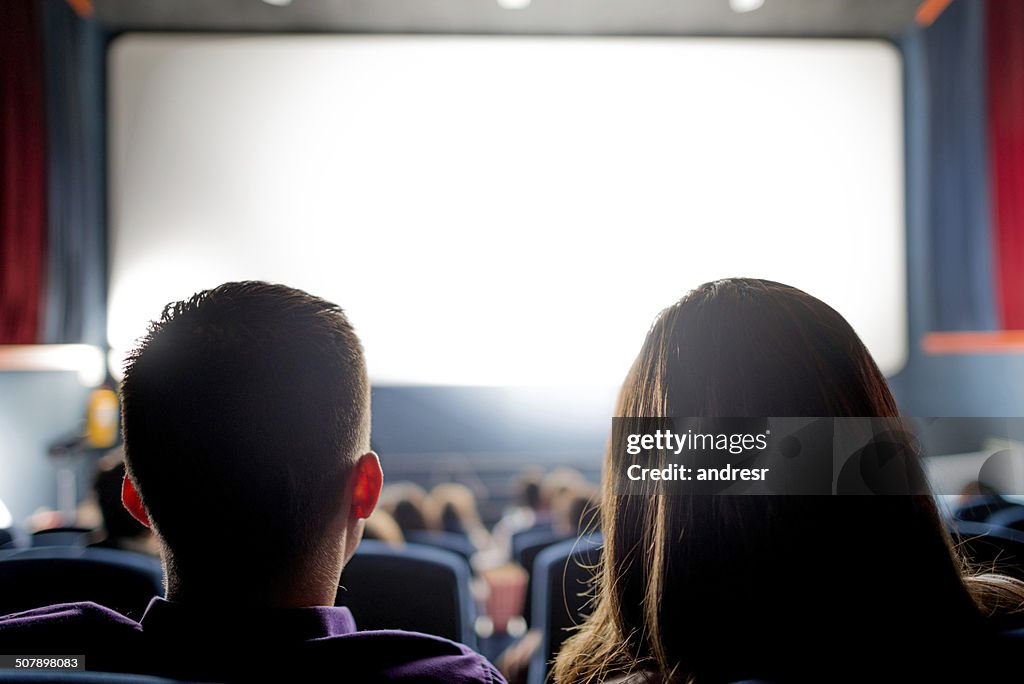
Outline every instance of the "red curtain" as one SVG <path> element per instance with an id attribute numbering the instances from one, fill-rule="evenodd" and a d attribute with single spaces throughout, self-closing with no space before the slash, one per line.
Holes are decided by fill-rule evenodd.
<path id="1" fill-rule="evenodd" d="M 39 3 L 35 0 L 1 0 L 0 5 L 0 344 L 36 343 L 39 335 L 46 233 L 44 85 L 42 58 L 42 36 L 39 18 Z"/>
<path id="2" fill-rule="evenodd" d="M 1003 329 L 1024 329 L 1024 3 L 1020 0 L 989 0 L 987 4 L 988 64 L 988 109 L 990 156 L 992 167 L 992 200 L 996 263 L 996 278 Z"/>

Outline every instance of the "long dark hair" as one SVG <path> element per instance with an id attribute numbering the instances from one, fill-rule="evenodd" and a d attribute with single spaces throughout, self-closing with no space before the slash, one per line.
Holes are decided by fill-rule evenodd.
<path id="1" fill-rule="evenodd" d="M 620 467 L 621 451 L 608 449 L 601 517 L 606 550 L 594 587 L 593 613 L 558 654 L 555 681 L 577 684 L 636 671 L 654 674 L 660 681 L 718 681 L 768 676 L 785 680 L 814 678 L 803 670 L 814 653 L 851 672 L 904 649 L 908 637 L 939 643 L 983 630 L 982 602 L 1021 605 L 1021 585 L 1006 578 L 964 580 L 965 566 L 956 555 L 931 496 L 691 496 L 659 494 L 654 482 L 647 493 L 616 497 L 606 487 Z M 621 390 L 616 415 L 623 417 L 899 416 L 898 408 L 881 372 L 850 325 L 833 308 L 795 288 L 766 280 L 730 279 L 702 285 L 658 316 Z"/>

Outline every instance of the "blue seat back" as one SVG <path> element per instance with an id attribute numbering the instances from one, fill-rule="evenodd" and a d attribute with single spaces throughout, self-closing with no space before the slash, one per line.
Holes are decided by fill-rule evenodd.
<path id="1" fill-rule="evenodd" d="M 1024 580 L 1024 532 L 988 524 L 958 520 L 951 520 L 949 524 L 951 533 L 959 551 L 977 566 L 986 571 L 995 571 Z"/>
<path id="2" fill-rule="evenodd" d="M 517 531 L 511 535 L 510 542 L 510 548 L 511 558 L 517 562 L 519 561 L 522 550 L 527 546 L 533 545 L 538 541 L 547 538 L 555 537 L 553 522 L 540 522 L 528 528 Z M 532 569 L 528 566 L 524 566 L 528 570 Z"/>
<path id="3" fill-rule="evenodd" d="M 600 533 L 563 541 L 548 547 L 539 553 L 533 564 L 532 627 L 542 632 L 542 643 L 530 663 L 528 679 L 529 684 L 542 684 L 546 680 L 548 668 L 572 628 L 582 623 L 587 613 L 586 609 L 589 602 L 588 592 L 595 567 L 599 564 L 603 542 Z"/>
<path id="4" fill-rule="evenodd" d="M 355 617 L 357 628 L 362 630 L 399 629 L 436 635 L 476 648 L 475 623 L 476 607 L 471 594 L 471 573 L 467 561 L 457 554 L 440 548 L 411 544 L 396 548 L 379 541 L 364 540 L 343 571 L 336 605 L 348 606 Z"/>
<path id="5" fill-rule="evenodd" d="M 36 683 L 77 684 L 179 684 L 177 680 L 173 680 L 150 676 L 133 674 L 79 671 L 57 672 L 37 671 L 0 670 L 0 683 L 32 684 Z"/>
<path id="6" fill-rule="evenodd" d="M 988 517 L 985 522 L 990 525 L 998 527 L 1002 527 L 1014 530 L 1024 531 L 1024 506 L 1015 505 L 1002 508 L 997 510 Z"/>
<path id="7" fill-rule="evenodd" d="M 34 547 L 53 546 L 87 546 L 92 530 L 87 528 L 71 527 L 59 527 L 37 531 L 29 536 L 30 545 Z"/>
<path id="8" fill-rule="evenodd" d="M 77 547 L 40 547 L 0 551 L 0 615 L 66 602 L 91 601 L 115 610 L 133 619 L 139 619 L 152 598 L 164 593 L 162 566 L 157 558 L 126 551 Z"/>
<path id="9" fill-rule="evenodd" d="M 453 532 L 421 530 L 414 530 L 405 533 L 405 538 L 407 542 L 444 549 L 455 553 L 469 562 L 476 550 L 467 535 Z"/>
<path id="10" fill-rule="evenodd" d="M 1016 506 L 1013 502 L 997 495 L 989 495 L 980 497 L 966 505 L 960 506 L 952 511 L 953 518 L 968 522 L 985 522 L 995 513 L 1005 508 Z"/>
<path id="11" fill-rule="evenodd" d="M 528 571 L 528 581 L 523 606 L 523 615 L 528 624 L 532 624 L 532 598 L 534 582 L 533 567 L 537 557 L 543 550 L 566 539 L 564 535 L 557 534 L 551 529 L 545 530 L 535 530 L 533 534 L 521 539 L 521 544 L 514 558 L 515 561 Z"/>

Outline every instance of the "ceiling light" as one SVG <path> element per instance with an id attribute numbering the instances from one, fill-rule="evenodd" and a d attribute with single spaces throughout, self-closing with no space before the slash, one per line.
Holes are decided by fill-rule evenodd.
<path id="1" fill-rule="evenodd" d="M 741 13 L 745 13 L 754 11 L 760 8 L 764 5 L 765 0 L 729 0 L 730 7 L 734 12 Z"/>
<path id="2" fill-rule="evenodd" d="M 506 9 L 514 10 L 523 9 L 527 7 L 531 4 L 531 0 L 497 0 L 498 5 Z"/>
<path id="3" fill-rule="evenodd" d="M 279 7 L 289 6 L 292 2 L 292 0 L 262 0 L 267 4 Z"/>

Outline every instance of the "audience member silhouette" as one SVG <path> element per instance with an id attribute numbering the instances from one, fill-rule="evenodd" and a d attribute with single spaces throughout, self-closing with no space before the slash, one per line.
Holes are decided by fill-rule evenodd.
<path id="1" fill-rule="evenodd" d="M 931 495 L 851 496 L 730 496 L 673 494 L 646 480 L 627 495 L 616 495 L 608 485 L 624 469 L 625 445 L 609 444 L 601 516 L 605 546 L 591 615 L 558 654 L 554 680 L 567 684 L 609 681 L 621 677 L 631 682 L 722 682 L 754 678 L 776 681 L 991 681 L 1020 653 L 1008 658 L 991 616 L 1021 610 L 1024 592 L 1019 581 L 970 571 L 951 545 Z M 797 289 L 766 280 L 730 279 L 703 285 L 658 315 L 623 385 L 615 414 L 621 418 L 839 416 L 898 417 L 897 405 L 882 374 L 850 325 L 833 308 Z"/>
<path id="2" fill-rule="evenodd" d="M 167 599 L 154 599 L 139 624 L 94 604 L 68 604 L 0 617 L 0 653 L 83 653 L 89 669 L 149 673 L 184 680 L 494 682 L 502 680 L 491 664 L 465 646 L 432 636 L 398 631 L 357 632 L 349 609 L 334 607 L 341 569 L 354 553 L 383 486 L 379 458 L 369 448 L 370 394 L 362 346 L 340 307 L 294 288 L 252 281 L 228 283 L 167 306 L 127 360 L 122 388 L 123 428 L 127 471 L 121 498 L 134 517 L 157 534 L 166 574 Z"/>

